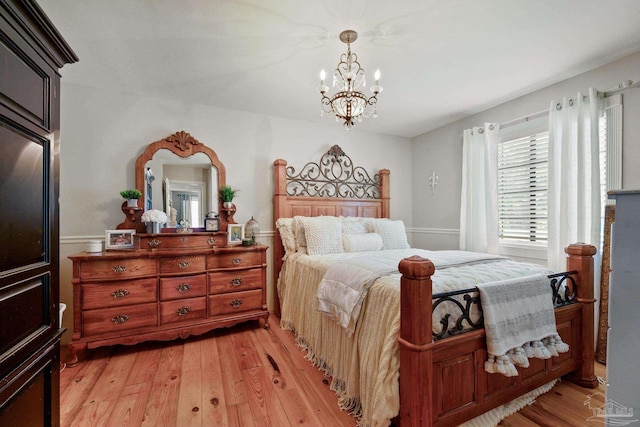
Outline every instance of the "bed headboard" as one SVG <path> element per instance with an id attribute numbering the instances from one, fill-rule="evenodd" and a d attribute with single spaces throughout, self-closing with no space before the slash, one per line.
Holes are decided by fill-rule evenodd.
<path id="1" fill-rule="evenodd" d="M 354 166 L 353 162 L 338 145 L 334 145 L 324 154 L 318 162 L 307 162 L 298 173 L 293 166 L 287 166 L 286 160 L 280 159 L 274 161 L 274 179 L 273 218 L 276 235 L 274 246 L 274 286 L 280 271 L 284 249 L 275 225 L 275 221 L 280 218 L 289 218 L 297 215 L 306 216 L 348 216 L 388 218 L 390 201 L 389 190 L 389 169 L 381 169 L 372 177 L 363 167 Z"/>

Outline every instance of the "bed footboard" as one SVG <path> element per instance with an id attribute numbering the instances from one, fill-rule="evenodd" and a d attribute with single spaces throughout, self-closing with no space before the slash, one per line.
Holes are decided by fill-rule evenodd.
<path id="1" fill-rule="evenodd" d="M 594 337 L 593 256 L 596 251 L 594 246 L 575 243 L 567 248 L 567 269 L 577 271 L 575 278 L 575 303 L 556 309 L 556 322 L 558 331 L 564 341 L 570 344 L 570 351 L 547 360 L 531 359 L 529 369 L 518 368 L 519 374 L 517 378 L 485 373 L 486 347 L 484 330 L 477 330 L 434 342 L 432 334 L 432 319 L 431 315 L 432 293 L 431 275 L 436 271 L 432 261 L 416 256 L 400 261 L 401 285 L 401 324 L 399 337 L 400 349 L 400 417 L 398 421 L 402 427 L 453 425 L 462 423 L 564 375 L 580 386 L 592 388 L 597 387 L 597 379 L 594 373 Z"/>

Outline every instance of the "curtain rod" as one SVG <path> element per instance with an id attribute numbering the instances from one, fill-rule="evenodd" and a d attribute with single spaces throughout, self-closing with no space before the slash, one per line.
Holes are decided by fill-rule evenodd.
<path id="1" fill-rule="evenodd" d="M 625 80 L 627 81 L 622 82 L 615 86 L 604 91 L 598 91 L 598 96 L 606 98 L 611 96 L 619 92 L 629 89 L 640 88 L 640 81 Z M 534 120 L 549 114 L 549 110 L 547 109 L 535 113 L 529 114 L 525 116 L 512 120 L 500 124 L 500 128 L 502 129 L 532 120 Z"/>
<path id="2" fill-rule="evenodd" d="M 528 114 L 527 116 L 522 117 L 500 124 L 501 129 L 507 128 L 518 124 L 543 117 L 549 114 L 549 110 L 547 109 L 532 114 Z"/>
<path id="3" fill-rule="evenodd" d="M 616 86 L 608 89 L 602 92 L 598 92 L 604 97 L 608 97 L 625 90 L 635 88 L 640 88 L 640 81 L 636 81 L 635 83 L 631 80 L 627 80 L 621 83 Z"/>
<path id="4" fill-rule="evenodd" d="M 627 89 L 640 88 L 640 81 L 625 80 L 627 81 L 622 82 L 615 86 L 604 91 L 598 91 L 598 95 L 605 98 L 616 94 Z M 549 114 L 549 110 L 544 110 L 500 124 L 500 128 L 505 128 L 542 117 Z"/>

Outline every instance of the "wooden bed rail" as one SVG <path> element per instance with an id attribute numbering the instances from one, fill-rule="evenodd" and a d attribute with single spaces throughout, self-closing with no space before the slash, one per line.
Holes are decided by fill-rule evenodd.
<path id="1" fill-rule="evenodd" d="M 401 322 L 399 338 L 400 350 L 400 417 L 396 421 L 403 427 L 424 427 L 459 424 L 507 402 L 552 380 L 564 375 L 571 381 L 583 387 L 595 388 L 598 382 L 594 372 L 594 316 L 593 259 L 596 249 L 590 245 L 579 243 L 566 247 L 567 259 L 567 270 L 577 270 L 575 282 L 576 303 L 556 309 L 557 328 L 564 341 L 570 345 L 570 351 L 548 360 L 530 359 L 531 366 L 526 369 L 518 368 L 520 374 L 517 378 L 485 373 L 486 347 L 483 329 L 434 342 L 432 334 L 432 284 L 431 277 L 435 271 L 434 264 L 430 260 L 415 256 L 402 260 L 399 265 L 401 275 Z"/>

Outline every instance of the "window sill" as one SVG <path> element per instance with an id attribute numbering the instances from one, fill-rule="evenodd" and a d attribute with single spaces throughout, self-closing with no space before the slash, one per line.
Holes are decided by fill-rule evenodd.
<path id="1" fill-rule="evenodd" d="M 499 242 L 499 254 L 506 256 L 523 258 L 527 258 L 543 260 L 547 260 L 547 246 L 544 244 L 513 242 Z"/>

